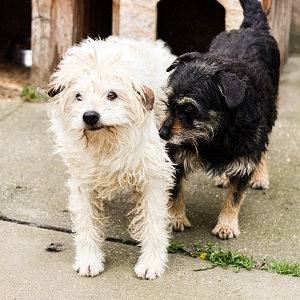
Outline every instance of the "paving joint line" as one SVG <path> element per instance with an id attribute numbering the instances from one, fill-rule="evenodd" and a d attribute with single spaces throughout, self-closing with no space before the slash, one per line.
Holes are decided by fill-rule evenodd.
<path id="1" fill-rule="evenodd" d="M 39 224 L 34 222 L 24 221 L 6 217 L 0 215 L 0 221 L 2 221 L 14 223 L 43 229 L 71 234 L 74 232 L 70 229 L 62 228 L 50 225 L 43 224 Z M 109 237 L 105 238 L 105 242 L 106 241 L 118 243 L 126 245 L 134 246 L 138 246 L 139 243 L 135 241 L 122 239 L 112 237 Z"/>

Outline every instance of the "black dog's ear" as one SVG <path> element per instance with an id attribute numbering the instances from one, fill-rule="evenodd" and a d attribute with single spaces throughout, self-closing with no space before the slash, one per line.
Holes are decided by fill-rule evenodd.
<path id="1" fill-rule="evenodd" d="M 225 98 L 225 100 L 229 108 L 236 108 L 243 100 L 245 96 L 246 88 L 246 84 L 244 81 L 240 80 L 236 74 L 227 72 L 221 74 L 218 79 L 219 79 L 221 92 Z"/>
<path id="2" fill-rule="evenodd" d="M 200 57 L 202 55 L 198 52 L 191 52 L 184 54 L 178 57 L 177 58 L 167 69 L 166 71 L 169 72 L 174 69 L 180 65 L 181 65 L 188 62 Z"/>

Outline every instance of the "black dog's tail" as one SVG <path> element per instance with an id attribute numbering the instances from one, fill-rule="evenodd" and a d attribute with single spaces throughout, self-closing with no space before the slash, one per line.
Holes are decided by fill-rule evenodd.
<path id="1" fill-rule="evenodd" d="M 241 28 L 252 28 L 260 30 L 268 30 L 270 29 L 268 24 L 267 17 L 265 13 L 262 8 L 261 3 L 256 0 L 240 0 L 240 3 L 243 9 L 244 13 L 244 19 Z"/>

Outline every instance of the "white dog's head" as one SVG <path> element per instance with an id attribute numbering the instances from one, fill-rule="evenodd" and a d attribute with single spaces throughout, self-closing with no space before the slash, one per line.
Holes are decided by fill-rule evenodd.
<path id="1" fill-rule="evenodd" d="M 149 86 L 149 79 L 146 73 L 142 62 L 138 61 L 139 58 L 133 54 L 129 47 L 121 43 L 117 43 L 91 39 L 87 39 L 80 44 L 72 47 L 68 50 L 59 65 L 57 70 L 52 76 L 47 92 L 50 97 L 50 114 L 52 118 L 58 119 L 69 132 L 76 131 L 91 134 L 96 134 L 99 130 L 130 126 L 138 126 L 142 124 L 153 107 L 154 99 L 154 94 L 152 90 Z"/>

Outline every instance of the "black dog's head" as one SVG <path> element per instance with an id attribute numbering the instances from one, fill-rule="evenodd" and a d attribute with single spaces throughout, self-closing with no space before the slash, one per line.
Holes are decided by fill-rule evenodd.
<path id="1" fill-rule="evenodd" d="M 218 58 L 194 52 L 179 56 L 167 70 L 168 71 L 173 70 L 169 78 L 166 90 L 167 98 L 167 115 L 159 131 L 161 138 L 172 144 L 190 144 L 209 143 L 214 137 L 222 125 L 223 120 L 243 102 L 246 92 L 245 73 L 238 64 L 234 64 L 230 61 L 218 60 Z"/>

